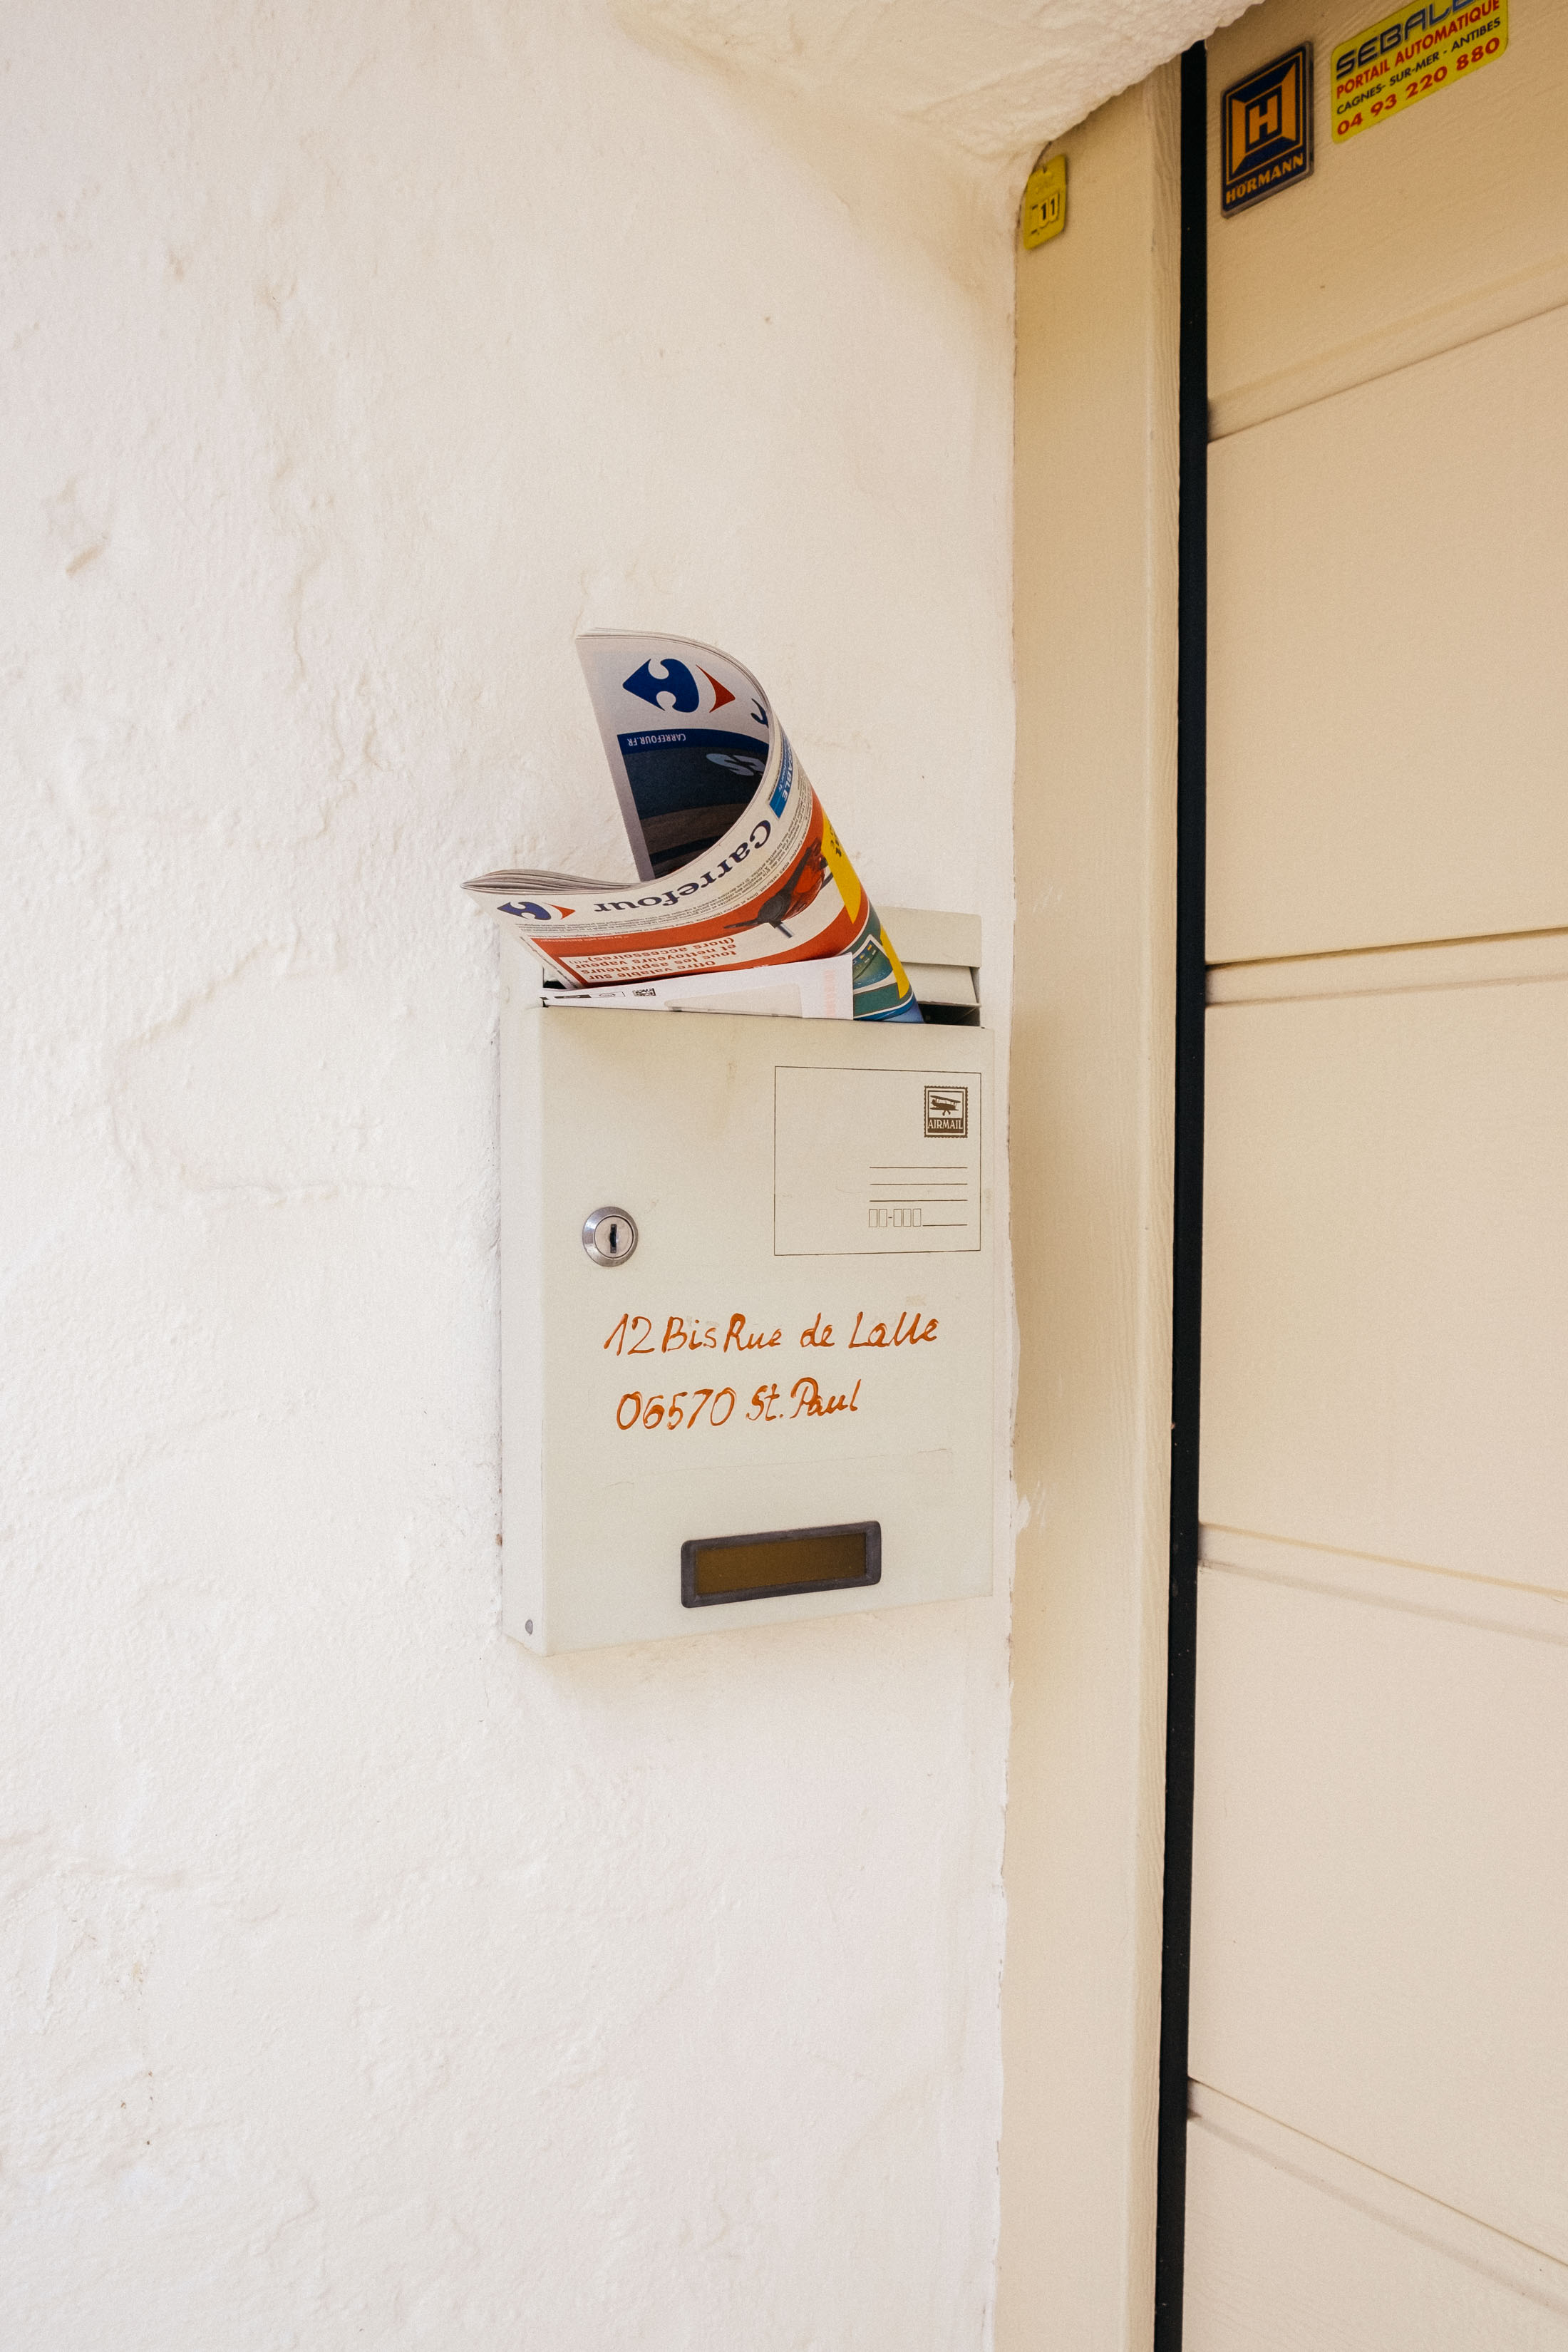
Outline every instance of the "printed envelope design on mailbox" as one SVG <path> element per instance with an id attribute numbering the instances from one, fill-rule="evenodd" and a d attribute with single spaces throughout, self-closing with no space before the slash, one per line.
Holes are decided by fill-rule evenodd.
<path id="1" fill-rule="evenodd" d="M 968 1087 L 963 1085 L 926 1086 L 924 1092 L 924 1133 L 927 1138 L 939 1137 L 966 1138 L 968 1131 Z"/>

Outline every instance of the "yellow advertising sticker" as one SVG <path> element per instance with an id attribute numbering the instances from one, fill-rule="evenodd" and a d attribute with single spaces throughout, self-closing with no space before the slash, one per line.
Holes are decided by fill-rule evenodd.
<path id="1" fill-rule="evenodd" d="M 1508 44 L 1507 0 L 1429 0 L 1429 5 L 1405 9 L 1336 44 L 1331 55 L 1333 142 L 1340 144 L 1362 131 L 1393 118 L 1420 100 L 1455 87 L 1503 53 Z"/>

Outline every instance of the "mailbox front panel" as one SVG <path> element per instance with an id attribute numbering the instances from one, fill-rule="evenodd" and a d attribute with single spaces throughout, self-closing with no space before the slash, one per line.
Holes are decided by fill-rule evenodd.
<path id="1" fill-rule="evenodd" d="M 503 1508 L 506 1629 L 532 1649 L 557 1651 L 990 1591 L 993 1511 L 992 1042 L 984 1031 L 539 1006 L 524 951 L 509 948 L 502 1031 Z M 751 1566 L 725 1584 L 720 1568 L 730 1552 Z M 629 1222 L 635 1246 L 616 1224 L 591 1226 L 607 1210 Z"/>

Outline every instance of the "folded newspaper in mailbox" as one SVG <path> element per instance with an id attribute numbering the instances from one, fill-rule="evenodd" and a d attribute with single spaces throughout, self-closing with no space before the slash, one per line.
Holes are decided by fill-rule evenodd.
<path id="1" fill-rule="evenodd" d="M 843 994 L 828 974 L 778 970 L 849 957 L 854 1019 L 917 1022 L 921 1017 L 905 971 L 757 679 L 731 657 L 692 640 L 615 632 L 590 632 L 576 640 L 637 869 L 637 882 L 606 882 L 545 871 L 496 871 L 464 885 L 550 966 L 558 990 L 607 992 L 605 1000 L 755 1012 L 786 1010 L 784 982 L 799 981 L 788 1010 L 839 1012 Z M 697 974 L 716 983 L 686 995 L 667 985 Z"/>

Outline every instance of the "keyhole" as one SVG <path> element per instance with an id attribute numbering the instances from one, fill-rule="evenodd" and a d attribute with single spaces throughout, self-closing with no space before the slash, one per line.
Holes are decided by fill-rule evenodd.
<path id="1" fill-rule="evenodd" d="M 637 1250 L 638 1237 L 636 1221 L 624 1210 L 607 1207 L 592 1212 L 584 1222 L 581 1236 L 584 1251 L 592 1262 L 602 1266 L 624 1265 Z"/>

